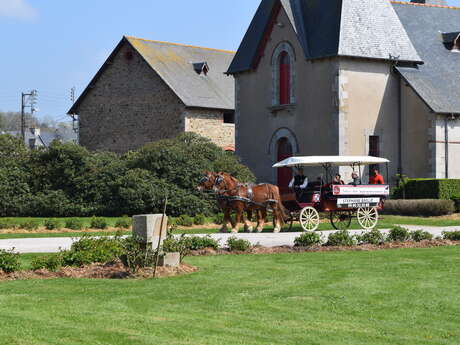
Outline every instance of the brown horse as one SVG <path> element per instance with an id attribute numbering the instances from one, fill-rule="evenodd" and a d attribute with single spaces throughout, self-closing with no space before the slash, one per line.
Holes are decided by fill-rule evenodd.
<path id="1" fill-rule="evenodd" d="M 237 226 L 231 217 L 231 211 L 236 210 L 235 203 L 228 198 L 222 195 L 217 194 L 217 200 L 219 207 L 223 210 L 224 216 L 224 220 L 220 232 L 227 232 L 229 223 L 234 230 Z M 205 172 L 197 187 L 200 192 L 209 191 L 216 192 L 215 186 L 218 174 L 211 172 Z M 249 220 L 252 219 L 252 210 L 246 210 L 247 214 L 247 218 L 244 219 L 245 225 L 245 231 L 251 232 L 253 231 L 253 227 Z M 258 217 L 262 217 L 259 214 Z"/>
<path id="2" fill-rule="evenodd" d="M 229 200 L 236 212 L 236 222 L 232 224 L 232 232 L 238 232 L 238 226 L 244 216 L 243 212 L 245 209 L 258 211 L 258 218 L 257 231 L 262 232 L 267 212 L 270 208 L 273 212 L 273 218 L 274 232 L 280 232 L 286 216 L 285 210 L 282 204 L 278 187 L 270 184 L 261 184 L 252 186 L 248 184 L 240 184 L 237 179 L 226 173 L 218 173 L 214 185 L 214 189 L 219 195 L 224 196 Z"/>

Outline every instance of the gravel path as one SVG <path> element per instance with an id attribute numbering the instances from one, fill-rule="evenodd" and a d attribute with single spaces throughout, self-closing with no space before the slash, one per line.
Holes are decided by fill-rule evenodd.
<path id="1" fill-rule="evenodd" d="M 75 239 L 62 237 L 60 238 L 46 238 L 12 239 L 0 240 L 0 249 L 10 249 L 14 248 L 15 251 L 22 253 L 49 253 L 58 252 L 62 249 L 69 249 Z M 260 234 L 256 233 L 222 234 L 218 234 L 212 234 L 211 237 L 219 241 L 223 245 L 226 243 L 227 239 L 233 236 L 250 241 L 254 245 L 258 244 L 266 247 L 289 246 L 293 246 L 295 238 L 302 233 L 264 233 Z M 436 227 L 420 226 L 404 225 L 410 230 L 417 230 L 421 229 L 429 232 L 435 236 L 441 236 L 443 231 L 451 231 L 460 230 L 460 227 Z M 334 231 L 320 232 L 324 240 Z M 351 230 L 350 233 L 355 234 L 363 232 L 358 230 Z M 380 230 L 387 233 L 390 230 Z M 199 236 L 207 236 L 205 235 L 196 235 Z"/>

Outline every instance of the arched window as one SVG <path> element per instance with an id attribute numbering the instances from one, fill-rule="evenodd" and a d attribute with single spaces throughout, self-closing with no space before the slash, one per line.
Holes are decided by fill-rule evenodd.
<path id="1" fill-rule="evenodd" d="M 272 81 L 273 79 L 272 88 L 272 102 L 273 106 L 280 105 L 295 104 L 295 86 L 296 82 L 295 63 L 295 54 L 291 45 L 287 42 L 281 42 L 276 48 L 272 56 Z"/>
<path id="2" fill-rule="evenodd" d="M 290 85 L 291 79 L 291 65 L 290 58 L 289 54 L 285 51 L 280 54 L 279 65 L 279 104 L 281 105 L 290 104 L 290 98 L 291 94 L 290 89 L 291 89 Z"/>

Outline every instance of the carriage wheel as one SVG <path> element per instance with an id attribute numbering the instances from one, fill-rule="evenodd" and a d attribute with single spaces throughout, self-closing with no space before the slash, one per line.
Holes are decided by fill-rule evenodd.
<path id="1" fill-rule="evenodd" d="M 320 222 L 320 217 L 318 212 L 315 208 L 311 207 L 306 207 L 301 211 L 300 216 L 300 223 L 302 227 L 305 231 L 314 231 L 318 229 Z"/>
<path id="2" fill-rule="evenodd" d="M 352 215 L 350 211 L 332 211 L 330 214 L 330 221 L 333 227 L 337 230 L 345 230 L 350 228 L 352 219 Z"/>
<path id="3" fill-rule="evenodd" d="M 379 216 L 377 208 L 359 208 L 357 211 L 357 216 L 358 222 L 364 230 L 371 230 L 375 228 L 378 222 Z"/>

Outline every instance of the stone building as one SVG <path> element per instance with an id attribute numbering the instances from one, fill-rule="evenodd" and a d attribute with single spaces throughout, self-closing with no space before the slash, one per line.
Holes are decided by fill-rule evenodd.
<path id="1" fill-rule="evenodd" d="M 147 143 L 176 136 L 182 132 L 194 132 L 208 138 L 226 150 L 234 150 L 234 78 L 224 74 L 234 56 L 234 52 L 147 40 L 130 37 L 124 37 L 72 107 L 68 113 L 79 116 L 79 143 L 91 150 L 105 150 L 121 153 L 138 148 Z"/>
<path id="2" fill-rule="evenodd" d="M 262 0 L 258 9 L 228 71 L 236 80 L 236 141 L 237 153 L 254 172 L 259 180 L 272 181 L 285 187 L 290 178 L 291 171 L 271 169 L 272 164 L 290 155 L 368 155 L 385 157 L 391 159 L 390 182 L 394 183 L 396 174 L 404 174 L 410 177 L 445 178 L 460 178 L 460 106 L 460 9 L 449 7 L 444 0 L 421 0 L 409 2 L 391 2 L 387 0 Z M 350 179 L 350 169 L 343 168 L 341 173 L 347 183 Z M 318 171 L 307 171 L 313 179 Z"/>

